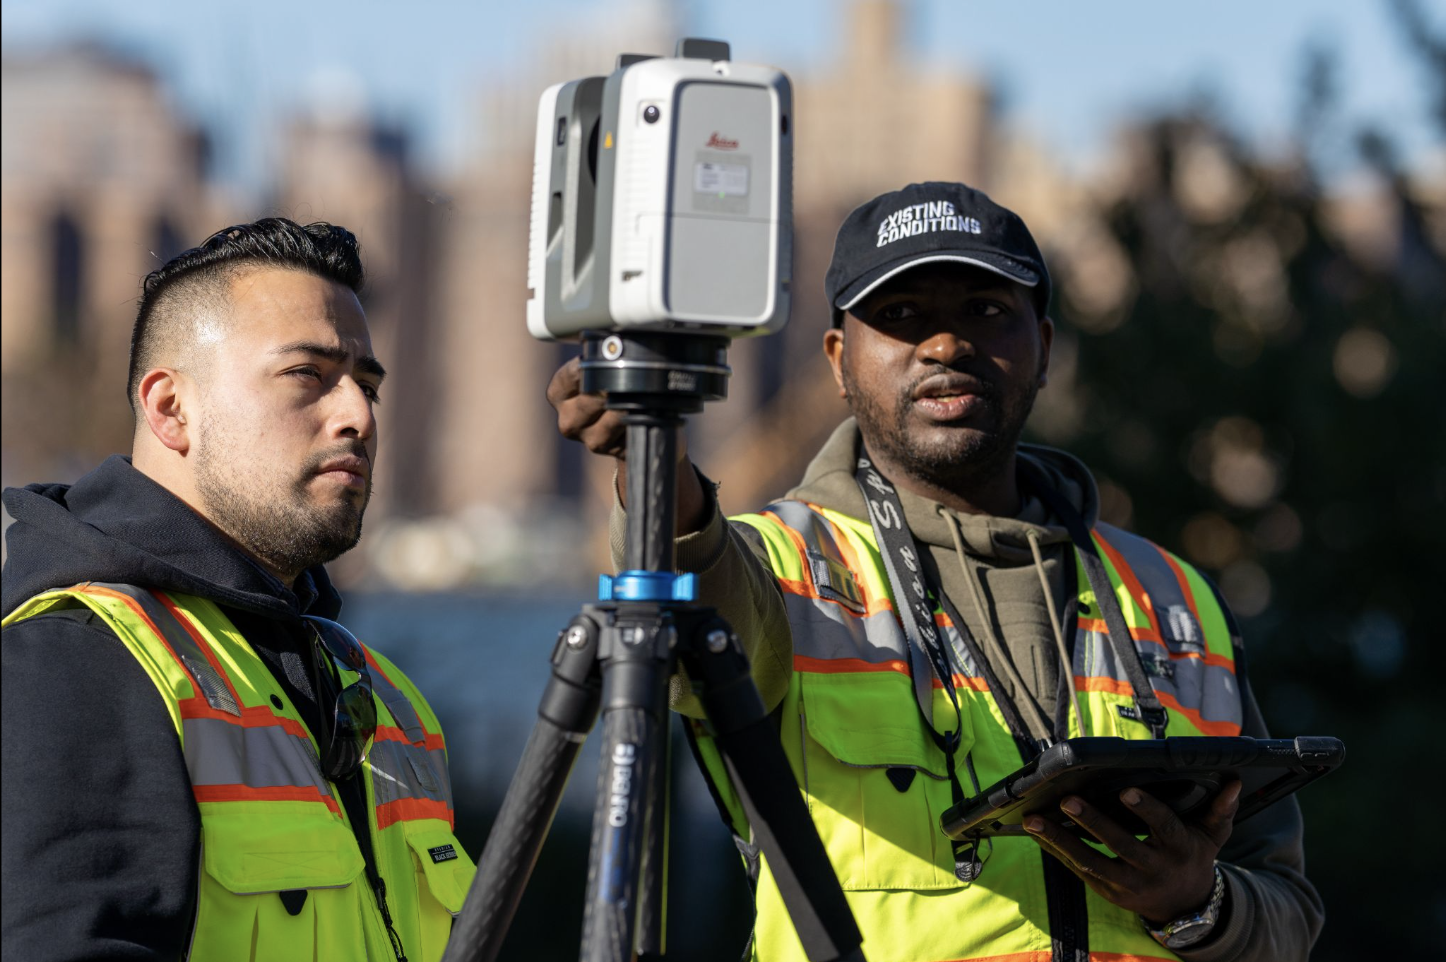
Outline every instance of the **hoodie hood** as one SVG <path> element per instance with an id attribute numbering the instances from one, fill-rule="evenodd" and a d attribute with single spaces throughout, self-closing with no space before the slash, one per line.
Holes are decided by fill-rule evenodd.
<path id="1" fill-rule="evenodd" d="M 304 612 L 336 619 L 342 603 L 321 565 L 300 575 L 293 590 L 256 564 L 181 500 L 132 466 L 129 458 L 117 455 L 109 458 L 73 485 L 37 484 L 4 490 L 3 504 L 14 520 L 7 533 L 7 557 L 0 582 L 0 604 L 5 615 L 36 594 L 85 581 L 119 582 L 207 597 L 218 604 L 275 619 L 294 619 Z"/>
<path id="2" fill-rule="evenodd" d="M 1020 510 L 1011 518 L 959 512 L 895 486 L 907 523 L 916 540 L 926 547 L 925 567 L 946 596 L 995 671 L 1004 696 L 1020 707 L 1024 726 L 1035 739 L 1052 739 L 1054 732 L 1068 730 L 1059 699 L 1065 690 L 1076 718 L 1082 718 L 1072 688 L 1060 689 L 1059 680 L 1072 672 L 1059 613 L 1065 611 L 1074 587 L 1065 576 L 1062 561 L 1070 552 L 1068 531 L 1038 497 L 1024 487 Z M 861 438 L 855 418 L 841 424 L 808 468 L 802 484 L 788 495 L 864 520 L 870 515 L 854 475 Z M 1082 463 L 1066 453 L 1036 445 L 1019 445 L 1018 457 L 1036 469 L 1035 475 L 1065 498 L 1092 528 L 1098 518 L 1098 495 L 1093 479 Z"/>
<path id="3" fill-rule="evenodd" d="M 956 524 L 968 553 L 1004 564 L 1025 564 L 1032 560 L 1029 542 L 1030 533 L 1044 546 L 1069 542 L 1068 532 L 1037 497 L 1025 490 L 1020 513 L 1009 518 L 953 511 L 900 487 L 896 487 L 906 518 L 917 541 L 951 550 L 954 545 L 950 519 Z M 809 466 L 800 485 L 785 497 L 809 502 L 860 518 L 868 518 L 867 508 L 853 472 L 861 440 L 856 419 L 848 418 L 837 428 Z M 1080 461 L 1065 452 L 1039 445 L 1019 444 L 1017 456 L 1032 463 L 1054 488 L 1080 512 L 1089 528 L 1098 520 L 1098 491 L 1090 472 Z"/>

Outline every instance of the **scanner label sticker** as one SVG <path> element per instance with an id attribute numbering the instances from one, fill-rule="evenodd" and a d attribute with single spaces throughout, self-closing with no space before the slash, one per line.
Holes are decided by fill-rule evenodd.
<path id="1" fill-rule="evenodd" d="M 745 164 L 700 161 L 695 164 L 694 173 L 694 190 L 698 193 L 716 195 L 720 197 L 746 197 L 749 190 L 749 166 Z"/>

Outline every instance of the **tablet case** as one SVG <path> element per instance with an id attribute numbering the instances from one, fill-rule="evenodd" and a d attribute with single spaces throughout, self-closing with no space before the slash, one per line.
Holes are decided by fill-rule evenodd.
<path id="1" fill-rule="evenodd" d="M 1202 815 L 1222 786 L 1233 778 L 1241 778 L 1242 790 L 1235 821 L 1240 822 L 1341 765 L 1346 751 L 1340 739 L 1307 735 L 1291 739 L 1259 739 L 1243 737 L 1176 737 L 1154 740 L 1129 740 L 1116 737 L 1080 737 L 1058 743 L 1012 774 L 946 811 L 940 819 L 944 834 L 954 839 L 1026 834 L 1021 824 L 1026 815 L 1037 814 L 1089 837 L 1059 809 L 1059 803 L 1067 794 L 1079 796 L 1136 835 L 1148 835 L 1148 827 L 1118 800 L 1120 792 L 1132 785 L 1157 797 L 1187 821 Z"/>

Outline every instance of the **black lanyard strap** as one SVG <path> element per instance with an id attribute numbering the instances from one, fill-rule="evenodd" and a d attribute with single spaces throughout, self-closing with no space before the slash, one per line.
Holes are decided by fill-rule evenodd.
<path id="1" fill-rule="evenodd" d="M 1151 685 L 1098 549 L 1080 513 L 1048 483 L 1040 477 L 1036 468 L 1026 460 L 1019 459 L 1019 476 L 1065 526 L 1074 544 L 1106 624 L 1109 642 L 1117 660 L 1127 675 L 1141 721 L 1150 728 L 1153 738 L 1164 738 L 1169 716 Z"/>
<path id="2" fill-rule="evenodd" d="M 954 806 L 965 800 L 955 758 L 962 741 L 962 709 L 953 681 L 953 672 L 935 623 L 929 583 L 911 532 L 907 528 L 897 492 L 873 465 L 865 452 L 857 460 L 855 477 L 867 504 L 876 541 L 889 578 L 891 592 L 909 650 L 910 673 L 922 722 L 944 755 Z M 984 859 L 979 852 L 979 841 L 951 840 L 956 877 L 970 885 L 982 872 Z M 955 729 L 950 732 L 939 732 L 933 721 L 932 678 L 938 677 L 955 713 Z M 978 792 L 971 759 L 966 750 L 965 764 Z M 955 624 L 962 637 L 969 638 L 962 622 L 955 618 Z M 986 665 L 975 653 L 971 654 L 978 666 Z"/>
<path id="3" fill-rule="evenodd" d="M 927 580 L 911 534 L 907 529 L 897 492 L 874 466 L 866 453 L 861 453 L 856 464 L 856 479 L 867 503 L 876 540 L 889 578 L 891 590 L 908 644 L 910 667 L 918 708 L 927 728 L 952 765 L 952 757 L 962 739 L 962 714 L 949 663 L 935 623 Z M 939 732 L 933 721 L 932 679 L 939 679 L 955 713 L 956 726 L 952 732 Z"/>

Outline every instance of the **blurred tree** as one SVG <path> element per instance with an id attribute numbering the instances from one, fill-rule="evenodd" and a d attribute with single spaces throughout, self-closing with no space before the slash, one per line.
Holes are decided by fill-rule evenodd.
<path id="1" fill-rule="evenodd" d="M 1067 444 L 1098 471 L 1106 517 L 1155 537 L 1214 576 L 1243 623 L 1254 688 L 1274 733 L 1340 735 L 1351 752 L 1343 771 L 1304 792 L 1309 872 L 1327 900 L 1328 924 L 1315 959 L 1433 955 L 1435 925 L 1446 918 L 1446 883 L 1436 869 L 1446 845 L 1421 829 L 1436 822 L 1436 798 L 1423 788 L 1421 746 L 1441 690 L 1440 630 L 1432 614 L 1446 542 L 1446 221 L 1440 184 L 1432 201 L 1403 174 L 1388 138 L 1371 128 L 1344 137 L 1334 104 L 1336 74 L 1328 49 L 1309 51 L 1296 151 L 1287 162 L 1256 157 L 1217 119 L 1199 112 L 1157 119 L 1137 131 L 1130 144 L 1129 176 L 1102 208 L 1104 250 L 1072 262 L 1064 251 L 1058 310 L 1074 372 Z M 1432 79 L 1434 116 L 1446 134 L 1446 42 L 1430 36 L 1417 3 L 1392 3 Z M 1328 197 L 1319 185 L 1320 144 L 1351 142 L 1372 183 L 1369 197 Z"/>

